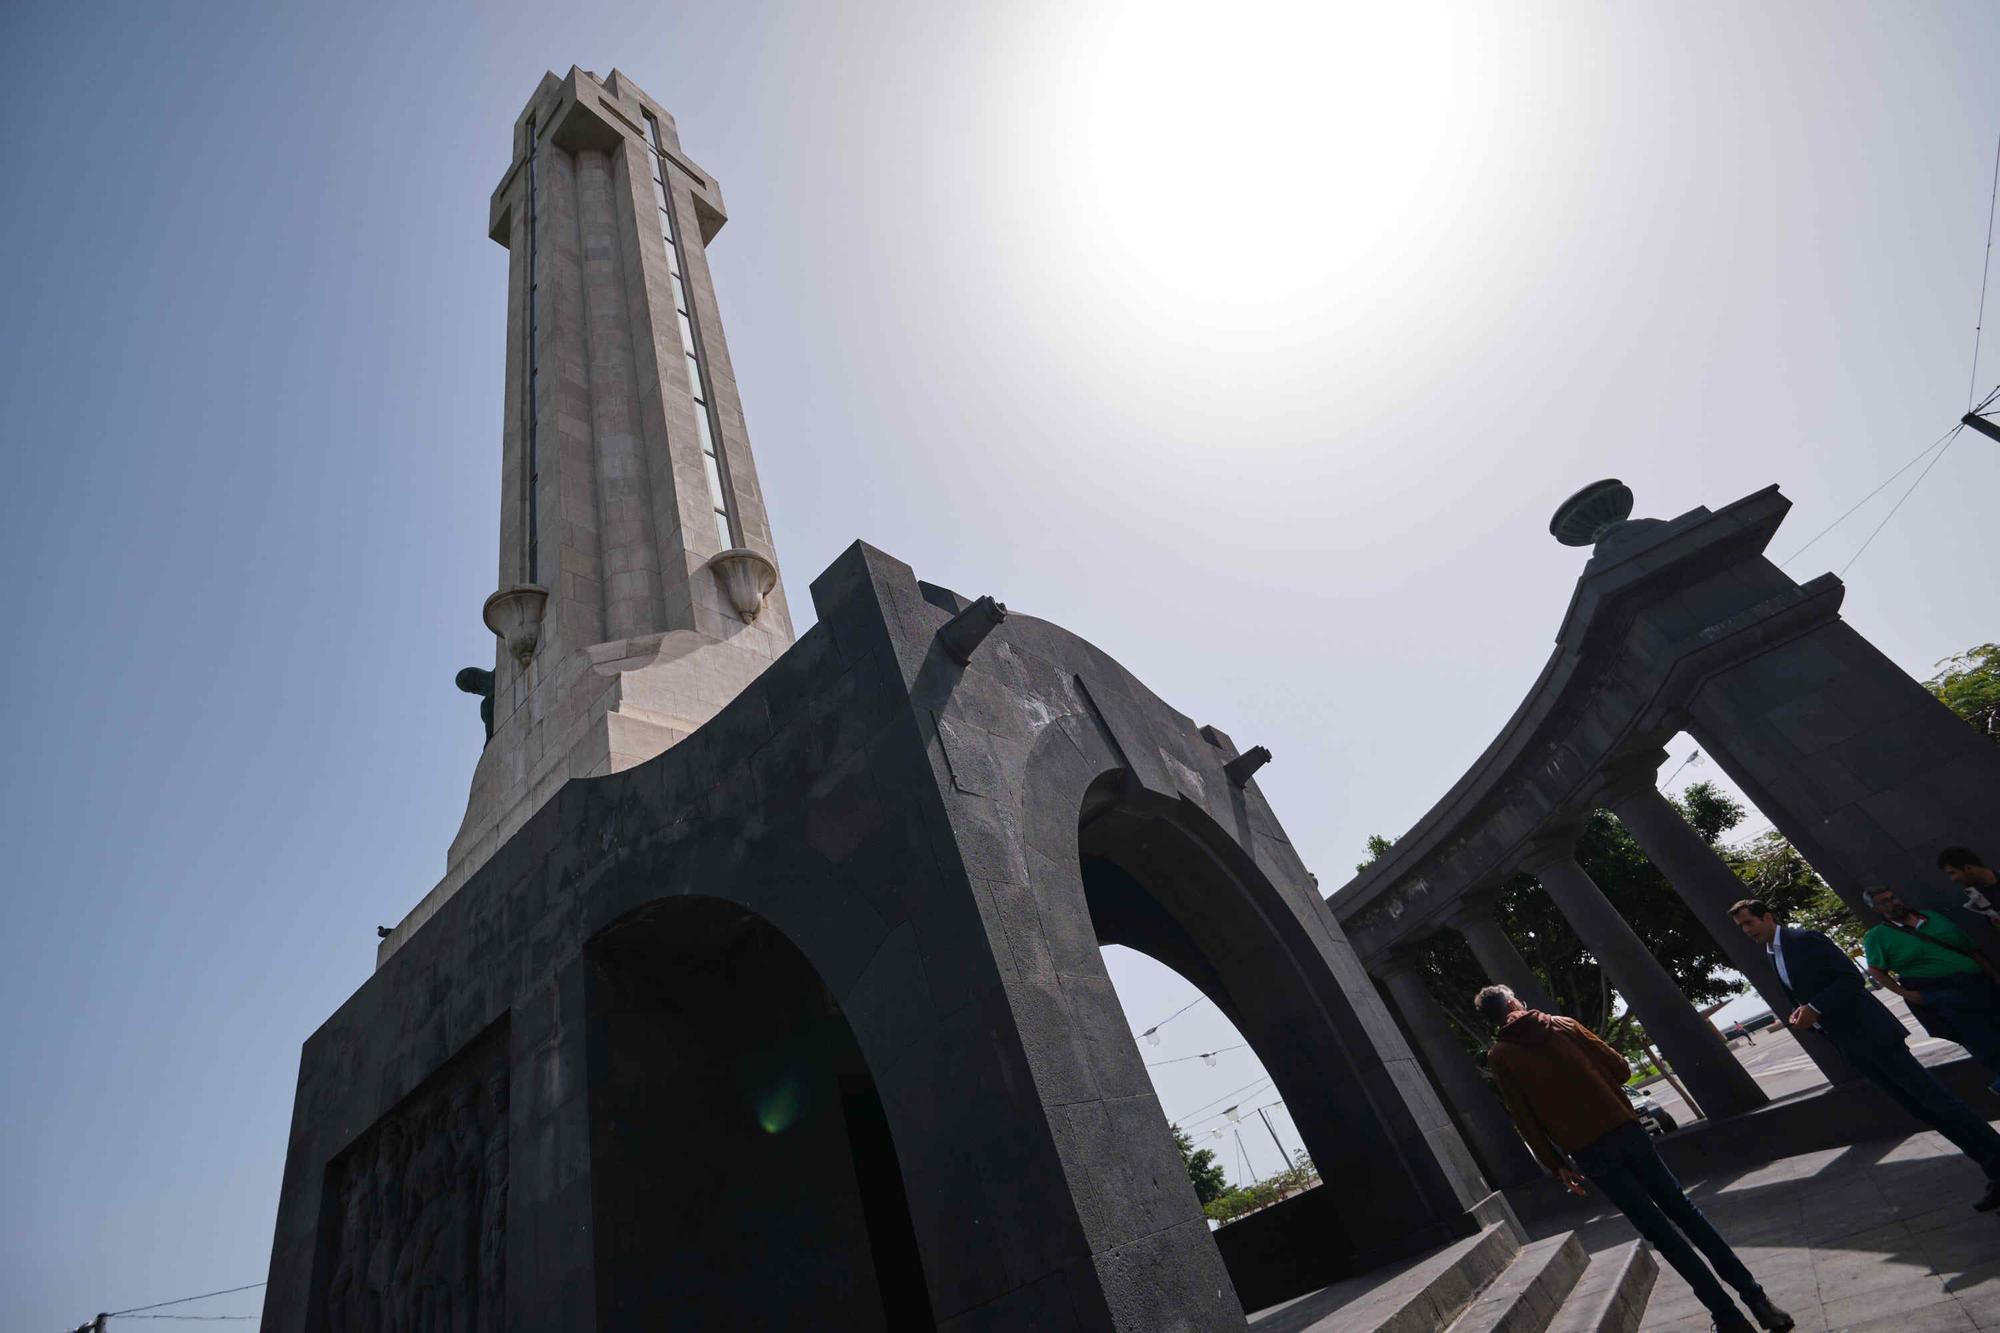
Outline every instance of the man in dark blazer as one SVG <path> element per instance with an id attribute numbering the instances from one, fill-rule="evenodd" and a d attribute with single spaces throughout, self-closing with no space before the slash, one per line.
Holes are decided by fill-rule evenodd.
<path id="1" fill-rule="evenodd" d="M 1978 1114 L 1954 1096 L 1910 1054 L 1906 1047 L 1907 1029 L 1865 986 L 1854 962 L 1826 935 L 1779 924 L 1766 903 L 1748 898 L 1733 905 L 1730 913 L 1743 933 L 1766 950 L 1795 1009 L 1787 1021 L 1798 1031 L 1820 1028 L 1849 1061 L 1917 1119 L 1931 1126 L 1981 1167 L 1990 1184 L 1974 1207 L 1982 1212 L 2000 1208 L 2000 1135 Z"/>

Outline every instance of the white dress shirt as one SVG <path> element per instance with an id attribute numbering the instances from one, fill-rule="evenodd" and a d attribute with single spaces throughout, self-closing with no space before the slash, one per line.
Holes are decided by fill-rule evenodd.
<path id="1" fill-rule="evenodd" d="M 1782 930 L 1780 930 L 1765 947 L 1772 959 L 1777 972 L 1785 986 L 1790 989 L 1791 985 L 1781 948 Z"/>

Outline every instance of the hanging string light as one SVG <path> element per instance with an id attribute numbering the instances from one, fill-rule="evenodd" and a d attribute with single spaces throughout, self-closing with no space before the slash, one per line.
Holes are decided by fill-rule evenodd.
<path id="1" fill-rule="evenodd" d="M 1157 1046 L 1161 1044 L 1159 1030 L 1193 1008 L 1207 1001 L 1208 996 L 1202 995 L 1178 1009 L 1172 1014 L 1138 1034 L 1149 1046 Z"/>

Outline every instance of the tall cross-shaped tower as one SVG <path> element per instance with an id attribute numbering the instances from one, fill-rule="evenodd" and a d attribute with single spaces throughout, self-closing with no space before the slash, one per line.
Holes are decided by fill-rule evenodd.
<path id="1" fill-rule="evenodd" d="M 384 958 L 568 780 L 623 770 L 658 755 L 708 720 L 792 643 L 792 629 L 704 249 L 727 219 L 716 180 L 682 155 L 672 117 L 616 69 L 605 79 L 573 66 L 565 77 L 546 75 L 514 125 L 512 161 L 491 199 L 490 236 L 510 251 L 498 586 L 483 612 L 496 637 L 491 737 L 474 773 L 468 808 L 440 884 L 382 943 Z"/>

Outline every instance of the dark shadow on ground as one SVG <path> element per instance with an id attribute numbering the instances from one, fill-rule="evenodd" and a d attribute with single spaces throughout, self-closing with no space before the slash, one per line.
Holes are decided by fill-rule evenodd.
<path id="1" fill-rule="evenodd" d="M 1929 1333 L 1933 1330 L 2000 1330 L 2000 1213 L 1979 1214 L 1971 1207 L 1986 1185 L 1979 1169 L 1934 1133 L 1918 1133 L 1809 1152 L 1683 1180 L 1688 1192 L 1775 1300 L 1798 1318 L 1798 1333 Z M 1630 1223 L 1598 1194 L 1575 1200 L 1549 1180 L 1507 1192 L 1532 1241 L 1574 1230 L 1587 1251 L 1596 1254 L 1636 1238 Z M 1441 1254 L 1379 1270 L 1263 1312 L 1252 1321 L 1257 1333 L 1313 1328 L 1337 1313 L 1343 1319 L 1375 1312 L 1392 1290 L 1407 1291 L 1419 1268 L 1436 1264 Z M 1708 1315 L 1664 1262 L 1641 1328 L 1644 1333 L 1692 1333 L 1709 1328 Z"/>
<path id="2" fill-rule="evenodd" d="M 2000 1327 L 2000 1214 L 1977 1214 L 1971 1207 L 1986 1185 L 1978 1168 L 1932 1133 L 1814 1152 L 1683 1182 L 1685 1189 L 1778 1303 L 1799 1316 L 1801 1333 L 1822 1329 L 1980 1329 Z M 1533 1239 L 1575 1230 L 1587 1250 L 1595 1253 L 1635 1238 L 1631 1224 L 1597 1194 L 1579 1201 L 1564 1195 L 1551 1207 L 1551 1181 L 1517 1190 L 1533 1220 L 1523 1219 Z M 1644 1324 L 1646 1331 L 1707 1327 L 1705 1314 L 1665 1264 Z"/>

